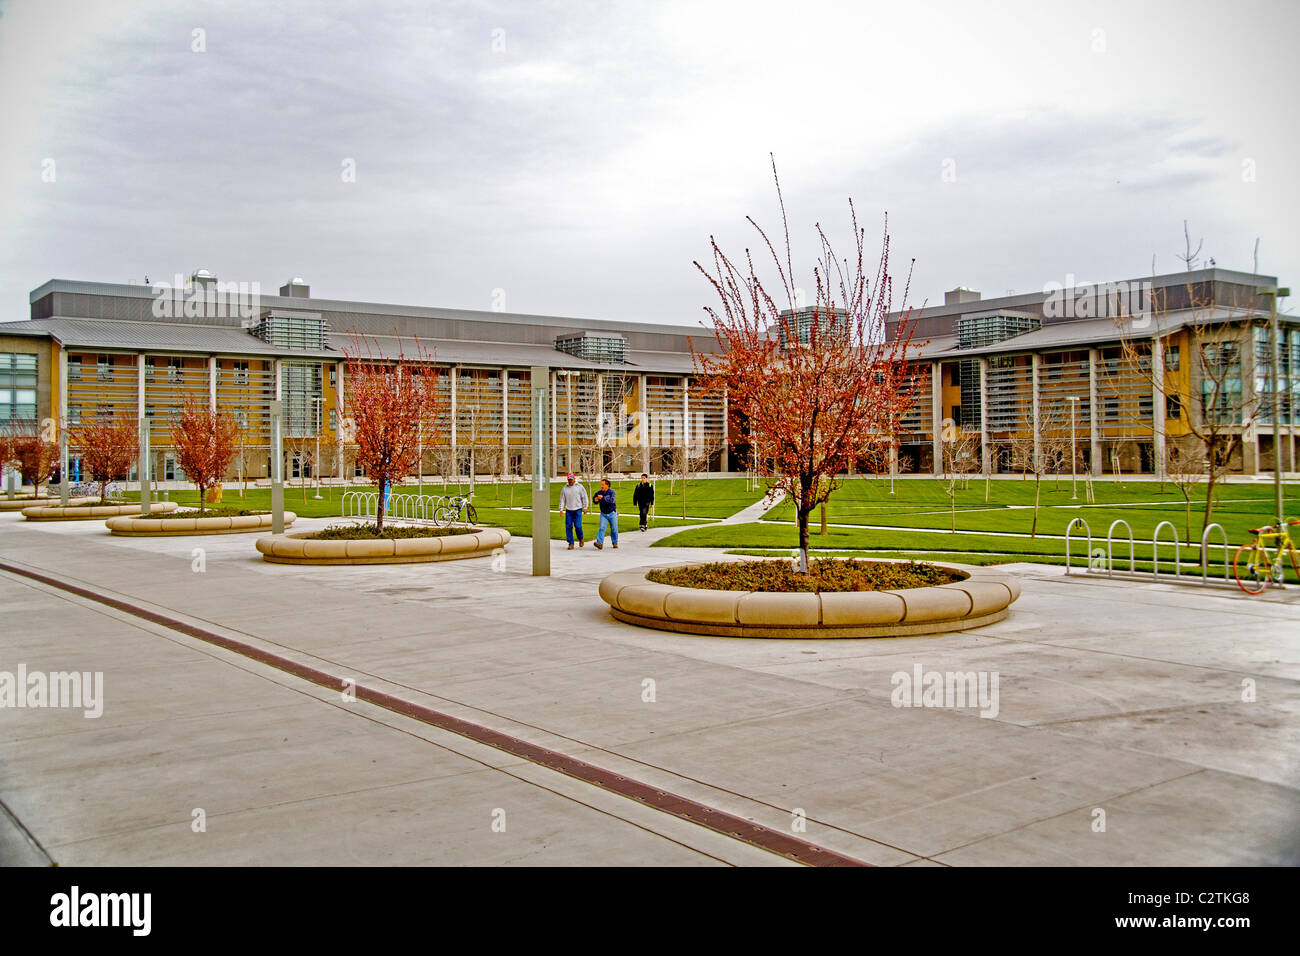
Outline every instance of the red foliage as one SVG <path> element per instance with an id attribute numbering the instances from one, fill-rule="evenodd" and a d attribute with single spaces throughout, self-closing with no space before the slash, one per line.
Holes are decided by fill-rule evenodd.
<path id="1" fill-rule="evenodd" d="M 919 380 L 907 362 L 914 322 L 906 305 L 910 274 L 904 287 L 901 318 L 887 339 L 886 318 L 892 310 L 893 281 L 889 271 L 889 236 L 886 228 L 873 280 L 864 265 L 865 230 L 859 228 L 853 206 L 849 201 L 856 259 L 838 259 L 820 224 L 816 229 L 821 253 L 815 272 L 816 297 L 811 309 L 803 311 L 808 327 L 799 328 L 788 224 L 776 168 L 772 163 L 784 233 L 784 257 L 752 217 L 748 219 L 771 255 L 777 278 L 770 290 L 759 277 L 750 250 L 746 249 L 743 264 L 727 257 L 712 238 L 713 271 L 694 263 L 720 297 L 721 309 L 707 308 L 720 351 L 695 354 L 696 368 L 714 386 L 728 390 L 732 442 L 758 446 L 757 470 L 769 480 L 769 495 L 785 492 L 796 507 L 803 570 L 807 570 L 808 517 L 838 486 L 837 476 L 874 447 L 895 443 L 900 420 L 915 400 Z"/>
<path id="2" fill-rule="evenodd" d="M 83 465 L 92 479 L 99 482 L 101 498 L 108 482 L 116 478 L 125 477 L 138 454 L 139 444 L 139 434 L 137 422 L 131 419 L 98 418 L 92 422 L 78 427 L 73 434 L 73 443 L 81 457 Z"/>
<path id="3" fill-rule="evenodd" d="M 57 443 L 47 440 L 44 435 L 31 426 L 20 426 L 8 437 L 8 460 L 16 464 L 20 473 L 22 482 L 33 486 L 35 492 L 39 493 L 40 486 L 48 481 L 59 461 L 60 453 Z"/>
<path id="4" fill-rule="evenodd" d="M 433 355 L 415 342 L 415 357 L 408 357 L 400 346 L 396 360 L 377 359 L 368 343 L 358 338 L 350 349 L 345 349 L 348 386 L 348 416 L 352 424 L 352 438 L 357 445 L 356 462 L 379 490 L 376 529 L 382 532 L 385 509 L 384 492 L 416 469 L 422 422 L 436 419 L 440 403 L 437 388 L 438 369 L 433 363 Z M 426 443 L 431 443 L 432 436 L 425 436 Z"/>
<path id="5" fill-rule="evenodd" d="M 222 480 L 236 451 L 239 433 L 239 428 L 229 412 L 219 412 L 209 407 L 208 403 L 191 395 L 186 395 L 179 417 L 170 430 L 171 441 L 180 467 L 199 490 L 200 513 L 204 512 L 206 491 Z"/>

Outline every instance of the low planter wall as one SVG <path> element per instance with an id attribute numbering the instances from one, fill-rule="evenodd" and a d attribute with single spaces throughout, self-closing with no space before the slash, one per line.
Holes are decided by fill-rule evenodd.
<path id="1" fill-rule="evenodd" d="M 431 562 L 490 556 L 495 550 L 505 547 L 511 537 L 508 531 L 495 527 L 462 534 L 414 538 L 357 540 L 322 540 L 309 537 L 313 532 L 265 536 L 257 539 L 256 546 L 266 562 L 303 565 L 342 565 L 412 563 Z"/>
<path id="2" fill-rule="evenodd" d="M 272 514 L 258 515 L 211 517 L 199 517 L 196 511 L 194 517 L 156 519 L 142 516 L 122 515 L 111 517 L 104 524 L 113 535 L 130 536 L 183 536 L 244 533 L 269 530 L 272 526 Z M 295 513 L 287 511 L 283 513 L 285 526 L 291 525 L 297 517 Z"/>
<path id="3" fill-rule="evenodd" d="M 25 496 L 20 495 L 11 500 L 2 492 L 0 492 L 0 512 L 15 511 L 20 511 L 30 507 L 59 500 L 57 496 L 53 497 L 43 495 L 36 497 L 29 494 Z M 71 499 L 73 501 L 94 499 Z"/>
<path id="4" fill-rule="evenodd" d="M 131 503 L 115 505 L 79 505 L 72 504 L 78 499 L 71 499 L 68 507 L 54 506 L 34 506 L 23 509 L 22 514 L 26 519 L 39 521 L 104 519 L 119 515 L 140 515 L 141 505 L 137 503 Z M 178 506 L 175 502 L 156 502 L 151 505 L 151 511 L 168 512 L 176 510 Z M 83 499 L 89 502 L 98 499 Z"/>
<path id="5" fill-rule="evenodd" d="M 602 579 L 598 591 L 616 619 L 641 626 L 684 633 L 734 637 L 804 639 L 891 637 L 948 632 L 983 626 L 1004 619 L 1021 592 L 1017 578 L 983 568 L 939 564 L 966 576 L 963 580 L 939 586 L 881 591 L 828 592 L 761 592 L 699 589 L 658 584 L 646 580 L 650 567 L 614 573 Z"/>

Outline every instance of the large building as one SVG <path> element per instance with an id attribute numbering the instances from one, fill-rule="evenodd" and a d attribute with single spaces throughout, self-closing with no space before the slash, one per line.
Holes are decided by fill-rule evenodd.
<path id="1" fill-rule="evenodd" d="M 442 413 L 427 425 L 424 474 L 527 474 L 531 469 L 530 370 L 547 368 L 552 403 L 549 442 L 557 471 L 657 473 L 689 463 L 691 470 L 728 471 L 746 460 L 725 450 L 726 397 L 696 380 L 692 352 L 717 348 L 709 329 L 316 299 L 303 279 L 290 279 L 274 296 L 225 285 L 201 269 L 186 280 L 149 286 L 51 279 L 30 294 L 30 318 L 0 324 L 0 429 L 51 424 L 72 434 L 91 415 L 147 421 L 158 478 L 182 478 L 170 450 L 169 423 L 189 393 L 232 413 L 241 427 L 241 447 L 229 477 L 262 478 L 270 473 L 269 403 L 279 398 L 285 413 L 286 476 L 356 474 L 347 442 L 347 349 L 387 358 L 419 348 L 431 352 L 439 370 Z M 975 472 L 1015 472 L 1036 461 L 1069 472 L 1061 447 L 1071 447 L 1078 469 L 1159 472 L 1171 447 L 1198 454 L 1187 424 L 1206 414 L 1207 398 L 1233 441 L 1224 451 L 1229 469 L 1249 473 L 1271 468 L 1278 452 L 1285 470 L 1293 470 L 1300 419 L 1300 327 L 1290 315 L 1282 318 L 1279 421 L 1273 423 L 1269 300 L 1259 293 L 1276 286 L 1276 279 L 1217 269 L 1204 271 L 989 299 L 962 287 L 947 294 L 945 304 L 917 311 L 912 356 L 925 388 L 902 425 L 895 465 L 901 471 L 942 473 L 946 437 L 974 436 Z M 796 314 L 792 326 L 802 340 L 806 323 Z M 1205 369 L 1218 369 L 1211 390 Z"/>
<path id="2" fill-rule="evenodd" d="M 946 437 L 972 435 L 977 472 L 1022 471 L 1051 456 L 1056 469 L 1069 473 L 1072 453 L 1079 471 L 1161 473 L 1179 453 L 1183 468 L 1204 467 L 1206 444 L 1195 436 L 1208 414 L 1214 416 L 1220 460 L 1228 470 L 1250 474 L 1272 469 L 1279 453 L 1283 470 L 1294 471 L 1300 411 L 1300 326 L 1294 316 L 1281 316 L 1277 385 L 1280 410 L 1274 422 L 1270 315 L 1276 278 L 1214 268 L 1135 280 L 1082 285 L 985 300 L 974 290 L 959 288 L 945 294 L 945 304 L 914 312 L 913 355 L 927 382 L 926 392 L 905 420 L 900 449 L 904 470 L 942 472 Z M 889 321 L 890 336 L 897 333 L 898 316 Z"/>
<path id="3" fill-rule="evenodd" d="M 696 470 L 726 470 L 723 396 L 692 379 L 692 350 L 712 351 L 715 337 L 703 327 L 621 324 L 607 321 L 314 299 L 307 284 L 296 277 L 271 296 L 224 284 L 202 269 L 179 283 L 153 286 L 50 280 L 31 293 L 29 320 L 0 323 L 0 374 L 15 380 L 0 380 L 0 426 L 46 421 L 66 423 L 74 441 L 70 470 L 76 474 L 75 427 L 92 415 L 148 420 L 157 477 L 181 478 L 170 449 L 169 423 L 190 393 L 232 412 L 241 428 L 241 447 L 230 477 L 264 477 L 270 473 L 270 400 L 279 398 L 284 408 L 286 476 L 356 474 L 347 443 L 346 350 L 376 358 L 421 352 L 438 365 L 441 412 L 429 425 L 424 452 L 424 474 L 528 474 L 531 469 L 532 423 L 529 406 L 531 369 L 548 368 L 552 400 L 550 441 L 556 470 L 640 472 L 680 468 L 679 456 L 689 452 Z"/>

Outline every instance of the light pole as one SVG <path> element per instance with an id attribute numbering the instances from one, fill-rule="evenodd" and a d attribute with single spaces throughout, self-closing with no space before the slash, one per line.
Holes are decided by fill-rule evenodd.
<path id="1" fill-rule="evenodd" d="M 318 396 L 313 399 L 316 407 L 315 454 L 313 461 L 313 475 L 315 482 L 315 490 L 314 499 L 321 500 L 322 496 L 320 492 L 320 445 L 321 415 L 323 400 L 323 396 Z"/>
<path id="2" fill-rule="evenodd" d="M 1070 402 L 1071 414 L 1071 460 L 1072 482 L 1072 500 L 1077 500 L 1077 464 L 1076 439 L 1077 435 L 1076 418 L 1076 410 L 1079 396 L 1068 396 L 1066 401 Z"/>

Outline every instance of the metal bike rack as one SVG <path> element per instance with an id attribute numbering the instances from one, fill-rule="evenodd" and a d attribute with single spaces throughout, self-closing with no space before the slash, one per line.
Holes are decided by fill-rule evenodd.
<path id="1" fill-rule="evenodd" d="M 402 523 L 432 525 L 438 528 L 443 523 L 440 515 L 450 507 L 448 496 L 390 494 L 388 498 L 385 515 L 387 519 Z M 375 521 L 380 497 L 377 492 L 350 491 L 344 494 L 340 517 L 356 521 Z"/>
<path id="2" fill-rule="evenodd" d="M 1218 529 L 1223 547 L 1224 582 L 1232 584 L 1229 562 L 1229 553 L 1230 547 L 1225 529 L 1219 523 L 1212 523 L 1204 529 L 1201 541 L 1201 577 L 1202 583 L 1210 583 L 1208 577 L 1208 538 L 1212 529 Z"/>
<path id="3" fill-rule="evenodd" d="M 1117 519 L 1111 524 L 1107 534 L 1107 571 L 1108 575 L 1113 573 L 1113 535 L 1115 528 L 1119 525 L 1124 525 L 1128 538 L 1130 549 L 1130 567 L 1128 573 L 1132 574 L 1136 573 L 1135 560 L 1134 541 L 1131 528 L 1124 519 Z"/>
<path id="4" fill-rule="evenodd" d="M 1161 530 L 1167 525 L 1173 534 L 1174 554 L 1174 575 L 1176 579 L 1180 574 L 1180 540 L 1175 526 L 1169 520 L 1159 522 L 1154 531 L 1152 538 L 1152 557 L 1153 567 L 1152 574 L 1155 579 L 1159 580 L 1159 559 L 1158 552 Z"/>
<path id="5" fill-rule="evenodd" d="M 1065 534 L 1066 560 L 1066 574 L 1071 574 L 1071 534 L 1076 524 L 1082 525 L 1087 539 L 1087 550 L 1085 558 L 1085 573 L 1091 568 L 1092 548 L 1092 538 L 1089 524 L 1081 517 L 1074 517 L 1067 527 Z"/>

